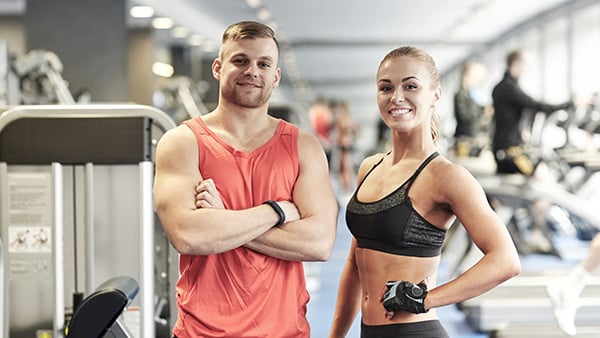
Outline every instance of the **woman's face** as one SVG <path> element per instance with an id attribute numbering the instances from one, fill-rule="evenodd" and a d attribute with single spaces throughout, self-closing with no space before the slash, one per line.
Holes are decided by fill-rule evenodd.
<path id="1" fill-rule="evenodd" d="M 441 89 L 437 87 L 432 88 L 429 74 L 425 65 L 417 59 L 407 56 L 391 57 L 382 63 L 377 74 L 377 102 L 382 119 L 392 130 L 401 131 L 408 131 L 418 128 L 430 134 L 430 123 L 432 110 L 437 104 L 441 95 Z"/>

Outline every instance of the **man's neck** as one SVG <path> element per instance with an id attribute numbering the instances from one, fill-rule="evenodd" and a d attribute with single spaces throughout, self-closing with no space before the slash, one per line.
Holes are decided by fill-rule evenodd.
<path id="1" fill-rule="evenodd" d="M 207 126 L 218 136 L 224 141 L 239 150 L 249 152 L 258 148 L 268 141 L 274 134 L 277 126 L 277 122 L 269 116 L 266 111 L 246 109 L 241 110 L 225 111 L 223 106 L 218 106 L 214 111 L 206 115 L 204 119 Z"/>

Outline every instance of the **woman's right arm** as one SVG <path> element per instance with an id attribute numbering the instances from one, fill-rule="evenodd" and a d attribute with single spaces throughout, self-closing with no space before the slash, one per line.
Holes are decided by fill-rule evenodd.
<path id="1" fill-rule="evenodd" d="M 352 238 L 352 242 L 348 258 L 345 264 L 340 280 L 335 311 L 331 328 L 329 338 L 341 338 L 346 336 L 356 317 L 360 308 L 361 297 L 362 293 L 355 258 L 356 240 Z"/>

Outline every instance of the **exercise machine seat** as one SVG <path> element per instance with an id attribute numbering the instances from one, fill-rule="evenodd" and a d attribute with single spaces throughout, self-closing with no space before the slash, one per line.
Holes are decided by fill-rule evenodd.
<path id="1" fill-rule="evenodd" d="M 115 324 L 120 316 L 127 306 L 135 297 L 139 290 L 138 284 L 132 277 L 123 276 L 113 278 L 101 284 L 94 293 L 85 298 L 75 311 L 70 322 L 66 336 L 72 338 L 99 338 L 104 336 Z"/>

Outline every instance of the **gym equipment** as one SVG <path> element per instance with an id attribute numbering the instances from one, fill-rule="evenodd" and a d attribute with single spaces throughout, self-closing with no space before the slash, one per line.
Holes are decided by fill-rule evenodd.
<path id="1" fill-rule="evenodd" d="M 15 58 L 9 57 L 7 41 L 0 39 L 0 106 L 14 106 L 22 104 L 49 104 L 53 103 L 64 104 L 74 104 L 75 100 L 69 90 L 66 82 L 62 76 L 63 66 L 58 56 L 54 52 L 43 50 L 32 50 L 22 56 Z"/>
<path id="2" fill-rule="evenodd" d="M 563 189 L 561 185 L 541 184 L 520 175 L 478 177 L 493 207 L 507 225 L 524 263 L 524 272 L 516 277 L 480 296 L 464 301 L 458 305 L 465 315 L 466 319 L 475 330 L 483 332 L 494 332 L 498 334 L 509 325 L 521 325 L 534 327 L 547 326 L 547 331 L 559 331 L 558 327 L 554 324 L 553 309 L 545 291 L 547 285 L 582 257 L 573 257 L 574 252 L 586 252 L 584 242 L 590 239 L 600 228 L 600 218 L 594 211 L 593 200 L 586 200 Z M 582 307 L 577 314 L 577 323 L 593 323 L 600 321 L 600 298 L 596 297 L 600 291 L 600 279 L 594 278 L 586 288 L 582 296 Z M 477 246 L 464 244 L 471 240 L 459 231 L 450 238 L 449 246 L 468 248 L 461 259 L 453 258 L 461 263 L 450 266 L 460 271 L 453 271 L 453 275 L 457 275 L 466 270 L 482 256 Z M 527 257 L 535 257 L 537 262 L 535 267 L 526 267 Z M 579 245 L 579 250 L 573 250 L 575 245 Z M 570 246 L 560 241 L 570 242 Z M 547 205 L 540 208 L 539 203 Z M 528 331 L 531 337 L 533 331 Z"/>
<path id="3" fill-rule="evenodd" d="M 21 80 L 21 87 L 22 91 L 20 104 L 54 103 L 65 104 L 75 104 L 74 99 L 69 90 L 66 83 L 61 74 L 63 69 L 62 63 L 56 54 L 52 52 L 43 50 L 32 50 L 25 55 L 15 60 L 12 66 L 16 74 Z"/>
<path id="4" fill-rule="evenodd" d="M 0 328 L 4 328 L 6 324 L 5 323 L 6 311 L 5 298 L 6 292 L 5 285 L 4 280 L 5 282 L 4 253 L 4 248 L 2 238 L 0 238 Z"/>
<path id="5" fill-rule="evenodd" d="M 0 114 L 0 236 L 3 242 L 4 274 L 3 325 L 0 337 L 21 338 L 47 334 L 60 338 L 70 313 L 84 297 L 94 291 L 97 279 L 104 280 L 116 275 L 130 275 L 140 282 L 140 297 L 134 301 L 140 310 L 137 330 L 142 337 L 168 337 L 172 320 L 176 311 L 172 286 L 177 278 L 177 254 L 170 246 L 154 211 L 152 196 L 154 150 L 158 138 L 167 130 L 175 127 L 173 120 L 157 108 L 132 104 L 91 104 L 87 105 L 53 105 L 17 106 Z"/>
<path id="6" fill-rule="evenodd" d="M 208 90 L 208 84 L 205 82 L 194 84 L 191 78 L 183 76 L 177 76 L 166 79 L 162 79 L 162 83 L 159 90 L 154 94 L 154 105 L 158 108 L 168 113 L 174 119 L 177 124 L 187 119 L 197 117 L 209 113 L 202 99 Z"/>
<path id="7" fill-rule="evenodd" d="M 529 325 L 534 326 L 547 325 L 555 330 L 559 330 L 555 324 L 552 306 L 550 300 L 546 294 L 546 286 L 560 278 L 562 270 L 558 269 L 548 270 L 549 271 L 525 274 L 512 279 L 482 295 L 461 303 L 460 307 L 464 314 L 466 319 L 471 326 L 478 331 L 485 332 L 501 331 L 509 325 Z M 585 323 L 600 323 L 600 278 L 595 276 L 591 280 L 582 293 L 581 306 L 577 313 L 576 322 L 578 326 Z M 597 336 L 600 331 L 596 331 Z"/>
<path id="8" fill-rule="evenodd" d="M 554 338 L 565 337 L 565 334 L 559 330 L 556 324 L 548 323 L 550 324 L 510 324 L 499 330 L 491 332 L 489 338 L 528 338 L 535 337 Z M 600 327 L 595 323 L 589 323 L 587 324 L 577 326 L 577 337 L 597 338 L 600 332 Z"/>
<path id="9" fill-rule="evenodd" d="M 101 338 L 110 332 L 114 338 L 128 338 L 133 336 L 119 318 L 122 313 L 125 309 L 133 300 L 138 293 L 139 287 L 136 281 L 130 277 L 124 276 L 110 279 L 99 286 L 94 293 L 85 298 L 74 313 L 69 323 L 67 331 L 66 337 L 71 338 Z"/>

